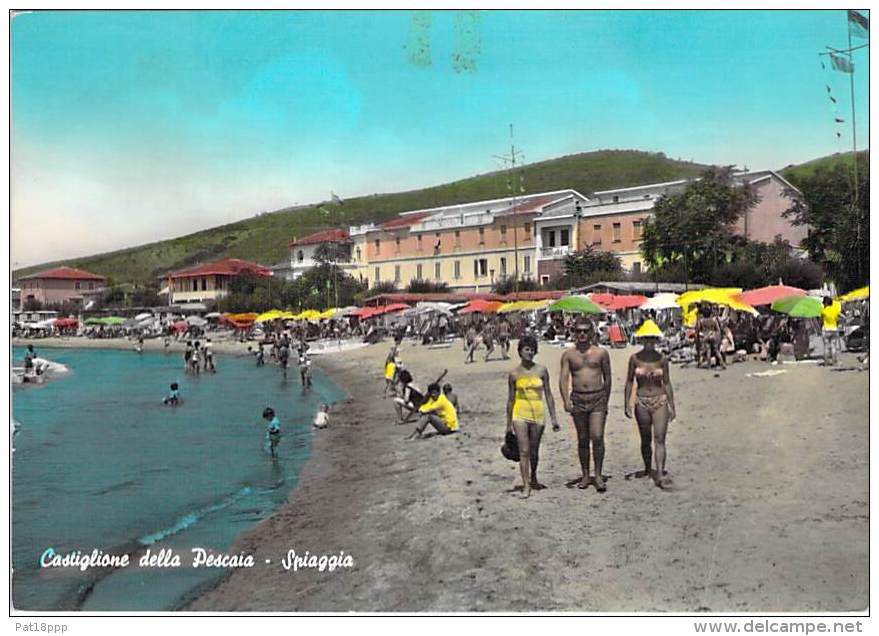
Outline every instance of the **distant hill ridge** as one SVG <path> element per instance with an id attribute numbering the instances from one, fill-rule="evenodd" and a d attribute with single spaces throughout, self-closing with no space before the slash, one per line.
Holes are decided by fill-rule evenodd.
<path id="1" fill-rule="evenodd" d="M 270 265 L 286 259 L 288 242 L 295 236 L 301 236 L 332 226 L 344 226 L 383 221 L 405 211 L 508 196 L 506 171 L 497 171 L 445 184 L 405 192 L 376 194 L 346 199 L 342 206 L 326 202 L 286 208 L 176 238 L 91 256 L 37 265 L 13 272 L 13 279 L 57 265 L 65 264 L 108 277 L 112 284 L 129 283 L 151 283 L 166 271 L 221 257 L 235 257 Z M 663 154 L 631 150 L 601 150 L 593 152 L 576 154 L 525 165 L 520 170 L 526 191 L 531 193 L 573 188 L 587 195 L 595 191 L 675 180 L 699 174 L 707 165 L 670 159 Z M 322 205 L 331 211 L 330 218 L 318 208 Z"/>

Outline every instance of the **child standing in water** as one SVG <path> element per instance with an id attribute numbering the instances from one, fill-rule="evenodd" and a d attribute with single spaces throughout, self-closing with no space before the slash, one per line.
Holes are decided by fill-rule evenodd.
<path id="1" fill-rule="evenodd" d="M 178 385 L 176 382 L 170 384 L 170 391 L 169 395 L 163 398 L 163 403 L 167 405 L 175 405 L 175 406 L 179 404 Z"/>
<path id="2" fill-rule="evenodd" d="M 270 450 L 272 458 L 276 458 L 276 449 L 280 440 L 280 423 L 273 409 L 268 407 L 262 412 L 263 419 L 269 422 L 267 432 L 270 444 Z"/>
<path id="3" fill-rule="evenodd" d="M 316 414 L 313 421 L 313 426 L 316 428 L 326 428 L 328 424 L 328 417 L 329 405 L 325 403 L 322 403 L 320 409 Z"/>

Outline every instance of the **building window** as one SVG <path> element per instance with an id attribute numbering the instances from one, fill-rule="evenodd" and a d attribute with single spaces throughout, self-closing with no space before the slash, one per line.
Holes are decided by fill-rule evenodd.
<path id="1" fill-rule="evenodd" d="M 474 259 L 474 274 L 476 278 L 483 277 L 487 276 L 488 272 L 487 259 L 481 258 L 483 259 Z"/>
<path id="2" fill-rule="evenodd" d="M 541 284 L 545 284 L 544 285 L 548 283 L 550 278 L 549 275 L 541 275 Z"/>
<path id="3" fill-rule="evenodd" d="M 434 277 L 437 281 L 441 279 L 441 264 L 440 262 L 436 262 L 434 266 Z"/>
<path id="4" fill-rule="evenodd" d="M 526 237 L 526 241 L 531 235 L 531 223 L 525 223 L 524 226 L 524 232 Z"/>
<path id="5" fill-rule="evenodd" d="M 416 238 L 417 244 L 417 250 L 421 252 L 422 246 L 422 235 L 418 234 Z M 399 238 L 398 240 L 398 246 L 399 244 Z"/>
<path id="6" fill-rule="evenodd" d="M 613 195 L 613 201 L 614 203 L 618 203 L 619 201 L 619 196 L 615 195 L 614 197 Z"/>
<path id="7" fill-rule="evenodd" d="M 201 289 L 202 291 L 206 291 L 207 289 L 207 280 L 206 278 L 202 278 L 201 281 Z"/>
<path id="8" fill-rule="evenodd" d="M 303 250 L 298 250 L 297 255 L 297 259 L 299 263 L 303 262 L 304 258 L 304 254 Z"/>
<path id="9" fill-rule="evenodd" d="M 76 281 L 75 284 L 75 288 L 76 290 L 80 290 L 81 286 L 81 283 L 78 281 Z"/>
<path id="10" fill-rule="evenodd" d="M 570 243 L 569 229 L 562 229 L 560 232 L 560 246 L 568 246 Z"/>
<path id="11" fill-rule="evenodd" d="M 441 240 L 440 233 L 436 233 L 435 235 L 434 250 L 434 254 L 439 254 L 441 249 Z"/>
<path id="12" fill-rule="evenodd" d="M 594 244 L 601 245 L 602 239 L 601 232 L 602 228 L 601 224 L 595 224 L 593 227 L 593 239 L 592 243 Z"/>
<path id="13" fill-rule="evenodd" d="M 380 239 L 375 239 L 374 243 L 375 247 L 375 250 L 376 254 L 380 254 Z"/>
<path id="14" fill-rule="evenodd" d="M 399 283 L 401 279 L 401 276 L 400 265 L 395 265 L 395 276 L 394 281 L 398 283 Z"/>
<path id="15" fill-rule="evenodd" d="M 524 271 L 527 275 L 531 273 L 531 259 L 530 255 L 525 255 L 524 258 Z"/>
<path id="16" fill-rule="evenodd" d="M 484 233 L 485 231 L 483 227 L 478 228 L 479 238 L 479 245 L 484 245 Z"/>
<path id="17" fill-rule="evenodd" d="M 401 243 L 400 237 L 395 237 L 395 253 L 399 254 L 400 250 L 400 241 Z"/>
<path id="18" fill-rule="evenodd" d="M 555 231 L 549 231 L 547 235 L 547 243 L 549 247 L 555 247 L 556 243 L 556 240 Z"/>
<path id="19" fill-rule="evenodd" d="M 380 267 L 376 266 L 374 272 L 374 279 L 376 284 L 381 281 L 380 274 Z"/>
<path id="20" fill-rule="evenodd" d="M 500 228 L 500 237 L 501 243 L 506 243 L 507 237 L 507 226 L 505 225 L 501 225 Z"/>
<path id="21" fill-rule="evenodd" d="M 506 257 L 501 257 L 500 260 L 500 274 L 502 277 L 507 275 L 507 261 Z"/>
<path id="22" fill-rule="evenodd" d="M 460 261 L 456 260 L 455 262 L 454 260 L 454 277 L 455 279 L 459 279 L 461 278 L 460 265 Z"/>
<path id="23" fill-rule="evenodd" d="M 640 240 L 641 236 L 642 224 L 641 220 L 633 221 L 633 236 L 635 240 Z"/>
<path id="24" fill-rule="evenodd" d="M 633 273 L 637 274 L 641 273 L 641 262 L 637 261 L 633 263 L 632 270 Z"/>
<path id="25" fill-rule="evenodd" d="M 423 279 L 422 278 L 423 270 L 421 262 L 416 265 L 416 278 L 419 280 Z"/>
<path id="26" fill-rule="evenodd" d="M 88 284 L 88 288 L 89 290 L 93 290 L 94 288 L 94 284 L 93 282 L 89 282 Z"/>
<path id="27" fill-rule="evenodd" d="M 455 241 L 454 243 L 455 247 L 460 247 L 460 230 L 455 230 L 454 235 Z"/>
<path id="28" fill-rule="evenodd" d="M 612 227 L 613 229 L 613 242 L 621 242 L 621 223 L 613 223 Z"/>
<path id="29" fill-rule="evenodd" d="M 362 257 L 361 247 L 357 247 L 355 251 L 356 255 L 356 259 L 357 261 L 361 261 Z"/>

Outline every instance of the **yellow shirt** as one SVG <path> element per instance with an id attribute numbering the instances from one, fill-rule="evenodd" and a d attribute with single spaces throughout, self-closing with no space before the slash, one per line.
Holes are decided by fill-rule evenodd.
<path id="1" fill-rule="evenodd" d="M 832 304 L 823 308 L 820 315 L 821 315 L 824 331 L 836 331 L 838 328 L 838 318 L 841 312 L 841 304 L 837 301 L 833 300 Z"/>
<path id="2" fill-rule="evenodd" d="M 420 413 L 436 413 L 442 419 L 444 423 L 450 430 L 454 431 L 458 430 L 458 423 L 456 410 L 450 401 L 441 393 L 436 400 L 430 399 L 418 409 Z"/>

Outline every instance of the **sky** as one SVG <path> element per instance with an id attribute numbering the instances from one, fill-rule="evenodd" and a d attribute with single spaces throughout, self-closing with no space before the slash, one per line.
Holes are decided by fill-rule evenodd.
<path id="1" fill-rule="evenodd" d="M 291 205 L 369 194 L 421 188 L 500 169 L 496 156 L 510 152 L 510 124 L 527 163 L 598 149 L 639 149 L 699 162 L 774 169 L 852 148 L 849 75 L 822 68 L 818 54 L 827 45 L 845 49 L 848 42 L 845 11 L 396 11 L 113 12 L 42 11 L 16 16 L 11 24 L 11 259 L 13 268 L 102 252 L 178 236 Z M 858 148 L 868 141 L 868 60 L 866 49 L 854 53 Z M 826 87 L 838 101 L 835 112 Z"/>

